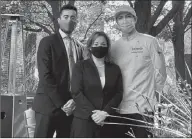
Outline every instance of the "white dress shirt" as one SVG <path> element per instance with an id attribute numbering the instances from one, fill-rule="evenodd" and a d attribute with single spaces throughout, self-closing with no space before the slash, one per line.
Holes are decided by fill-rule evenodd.
<path id="1" fill-rule="evenodd" d="M 105 82 L 105 76 L 101 77 L 100 78 L 101 84 L 102 86 L 102 90 L 104 88 Z"/>
<path id="2" fill-rule="evenodd" d="M 65 45 L 66 50 L 68 58 L 69 61 L 69 47 L 68 49 L 69 45 L 66 45 L 67 43 L 65 39 L 63 38 L 67 37 L 68 37 L 68 35 L 64 33 L 60 28 L 59 31 L 59 32 L 61 36 L 63 39 L 63 41 Z M 70 37 L 72 40 L 71 41 L 72 44 L 73 56 L 76 64 L 76 60 L 77 60 L 75 56 L 75 50 L 74 41 L 72 37 L 71 36 Z"/>

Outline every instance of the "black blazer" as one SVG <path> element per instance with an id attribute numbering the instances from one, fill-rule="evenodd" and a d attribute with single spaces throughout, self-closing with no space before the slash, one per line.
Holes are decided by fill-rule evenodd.
<path id="1" fill-rule="evenodd" d="M 72 78 L 72 83 L 71 90 L 72 96 L 74 100 L 76 103 L 76 107 L 74 111 L 74 116 L 77 117 L 84 119 L 89 119 L 92 114 L 93 109 L 94 110 L 103 110 L 109 113 L 110 114 L 116 111 L 110 107 L 118 107 L 122 99 L 123 88 L 122 81 L 122 77 L 120 69 L 117 65 L 111 63 L 105 62 L 105 85 L 103 89 L 102 88 L 98 71 L 92 59 L 89 59 L 76 63 L 73 69 Z"/>
<path id="2" fill-rule="evenodd" d="M 48 114 L 54 111 L 55 110 L 60 109 L 71 97 L 68 86 L 68 79 L 69 73 L 68 60 L 66 50 L 62 39 L 59 33 L 57 33 L 46 37 L 41 40 L 39 46 L 37 54 L 37 60 L 39 76 L 39 81 L 37 91 L 34 100 L 32 108 L 37 112 L 43 113 L 44 114 Z M 79 60 L 83 60 L 83 54 L 79 54 L 77 58 Z M 76 49 L 81 49 L 79 45 Z"/>

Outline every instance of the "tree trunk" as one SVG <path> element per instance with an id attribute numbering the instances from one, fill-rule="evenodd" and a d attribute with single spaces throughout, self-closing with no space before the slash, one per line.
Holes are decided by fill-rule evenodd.
<path id="1" fill-rule="evenodd" d="M 139 32 L 143 33 L 147 33 L 148 31 L 148 25 L 151 15 L 151 1 L 149 0 L 150 1 L 146 1 L 136 0 L 134 4 L 134 7 L 137 15 L 137 19 L 136 28 Z"/>
<path id="2" fill-rule="evenodd" d="M 181 76 L 182 79 L 185 79 L 185 70 L 184 53 L 184 34 L 183 17 L 184 1 L 174 1 L 172 3 L 173 8 L 178 2 L 181 3 L 178 5 L 180 5 L 177 13 L 174 17 L 173 19 L 174 23 L 173 28 L 173 35 L 172 40 L 174 48 L 175 62 L 175 67 L 177 71 L 178 71 L 180 75 L 178 75 L 176 72 L 176 78 L 178 79 L 179 76 Z"/>
<path id="3" fill-rule="evenodd" d="M 52 20 L 54 25 L 55 32 L 57 32 L 59 29 L 59 25 L 57 21 L 57 19 L 59 16 L 60 5 L 60 1 L 49 1 L 47 0 L 47 1 L 50 5 L 52 9 L 53 16 Z"/>

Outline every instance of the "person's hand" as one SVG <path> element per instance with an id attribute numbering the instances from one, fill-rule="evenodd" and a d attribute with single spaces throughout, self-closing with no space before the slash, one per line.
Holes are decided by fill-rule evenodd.
<path id="1" fill-rule="evenodd" d="M 74 106 L 75 104 L 74 100 L 72 99 L 68 100 L 68 102 L 62 107 L 69 108 L 70 108 Z"/>
<path id="2" fill-rule="evenodd" d="M 66 108 L 66 112 L 65 112 L 67 116 L 70 116 L 73 112 L 76 106 L 75 105 L 73 106 L 72 107 L 68 109 L 69 108 Z"/>
<path id="3" fill-rule="evenodd" d="M 93 110 L 95 111 L 91 111 L 93 112 L 92 116 L 91 116 L 94 122 L 99 125 L 103 126 L 103 122 L 106 118 L 108 115 L 108 113 L 104 111 L 98 110 Z"/>
<path id="4" fill-rule="evenodd" d="M 73 99 L 70 99 L 62 108 L 62 109 L 66 114 L 67 116 L 71 115 L 73 111 L 75 108 L 75 101 L 74 103 Z"/>
<path id="5" fill-rule="evenodd" d="M 104 121 L 101 122 L 96 124 L 102 126 L 105 124 L 103 123 Z"/>

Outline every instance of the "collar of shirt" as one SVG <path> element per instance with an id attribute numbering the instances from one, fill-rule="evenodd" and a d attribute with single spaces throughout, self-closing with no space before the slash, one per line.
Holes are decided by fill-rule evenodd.
<path id="1" fill-rule="evenodd" d="M 127 41 L 129 41 L 135 38 L 139 33 L 136 31 L 134 33 L 129 36 L 125 35 L 126 36 L 122 36 L 123 39 Z"/>
<path id="2" fill-rule="evenodd" d="M 71 35 L 68 35 L 61 30 L 60 28 L 59 31 L 59 32 L 61 36 L 63 39 L 67 37 L 70 37 L 71 39 Z"/>

